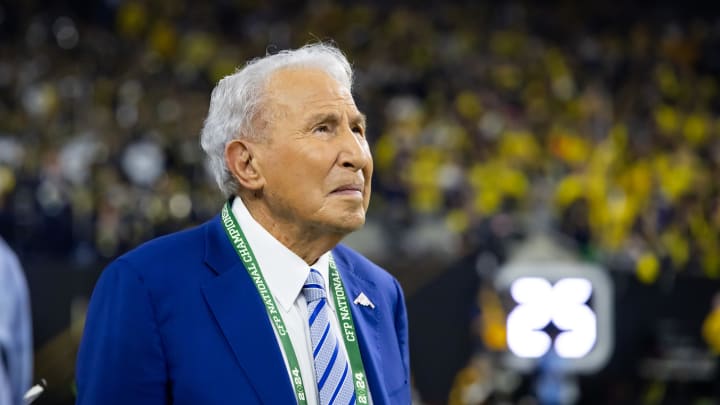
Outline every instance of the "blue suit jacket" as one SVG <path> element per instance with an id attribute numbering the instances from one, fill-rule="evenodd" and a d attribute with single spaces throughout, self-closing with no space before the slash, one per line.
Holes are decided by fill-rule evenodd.
<path id="1" fill-rule="evenodd" d="M 213 220 L 199 227 L 153 240 L 116 260 L 105 269 L 94 290 L 78 355 L 76 372 L 79 404 L 293 404 L 295 400 L 282 355 L 259 294 L 226 236 L 218 215 Z M 406 311 L 401 287 L 393 277 L 347 247 L 339 246 L 332 251 L 351 300 L 363 291 L 375 304 L 375 308 L 350 305 L 358 334 L 359 345 L 374 404 L 410 404 L 408 341 Z"/>

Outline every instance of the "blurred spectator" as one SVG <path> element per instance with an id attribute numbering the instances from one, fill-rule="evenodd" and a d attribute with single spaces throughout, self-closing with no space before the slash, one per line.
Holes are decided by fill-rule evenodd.
<path id="1" fill-rule="evenodd" d="M 4 241 L 0 238 L 0 405 L 17 405 L 23 403 L 23 395 L 30 386 L 32 375 L 32 345 L 30 305 L 24 273 L 17 258 Z"/>

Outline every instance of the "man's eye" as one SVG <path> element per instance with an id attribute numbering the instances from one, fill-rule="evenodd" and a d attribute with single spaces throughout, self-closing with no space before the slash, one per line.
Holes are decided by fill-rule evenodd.
<path id="1" fill-rule="evenodd" d="M 364 128 L 360 126 L 356 126 L 352 128 L 353 132 L 358 134 L 362 136 L 364 136 Z"/>
<path id="2" fill-rule="evenodd" d="M 330 129 L 328 125 L 322 125 L 315 127 L 314 132 L 322 133 L 326 133 L 330 131 Z"/>

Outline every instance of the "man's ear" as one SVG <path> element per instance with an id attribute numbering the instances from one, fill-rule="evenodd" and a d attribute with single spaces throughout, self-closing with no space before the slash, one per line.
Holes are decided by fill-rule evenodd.
<path id="1" fill-rule="evenodd" d="M 225 159 L 227 167 L 233 176 L 239 183 L 244 188 L 249 190 L 258 191 L 263 188 L 265 181 L 253 152 L 252 148 L 253 144 L 245 140 L 238 139 L 234 139 L 227 144 L 225 148 Z"/>

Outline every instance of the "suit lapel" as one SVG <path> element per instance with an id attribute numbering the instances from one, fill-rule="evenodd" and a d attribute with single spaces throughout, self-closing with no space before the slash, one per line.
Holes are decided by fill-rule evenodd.
<path id="1" fill-rule="evenodd" d="M 359 346 L 373 401 L 377 405 L 388 404 L 388 399 L 382 371 L 382 362 L 380 358 L 379 346 L 380 342 L 379 335 L 379 317 L 382 316 L 379 306 L 374 309 L 352 303 L 350 306 L 358 337 Z M 373 302 L 379 303 L 382 299 L 368 294 L 377 291 L 375 283 L 362 277 L 345 255 L 334 248 L 333 255 L 347 292 L 348 297 L 351 302 L 361 293 L 365 293 Z"/>
<path id="2" fill-rule="evenodd" d="M 264 306 L 255 286 L 226 236 L 219 217 L 217 215 L 207 228 L 206 241 L 206 263 L 218 275 L 204 285 L 202 289 L 205 299 L 225 338 L 232 349 L 236 359 L 264 403 L 295 403 L 294 392 L 289 379 L 282 355 Z"/>

